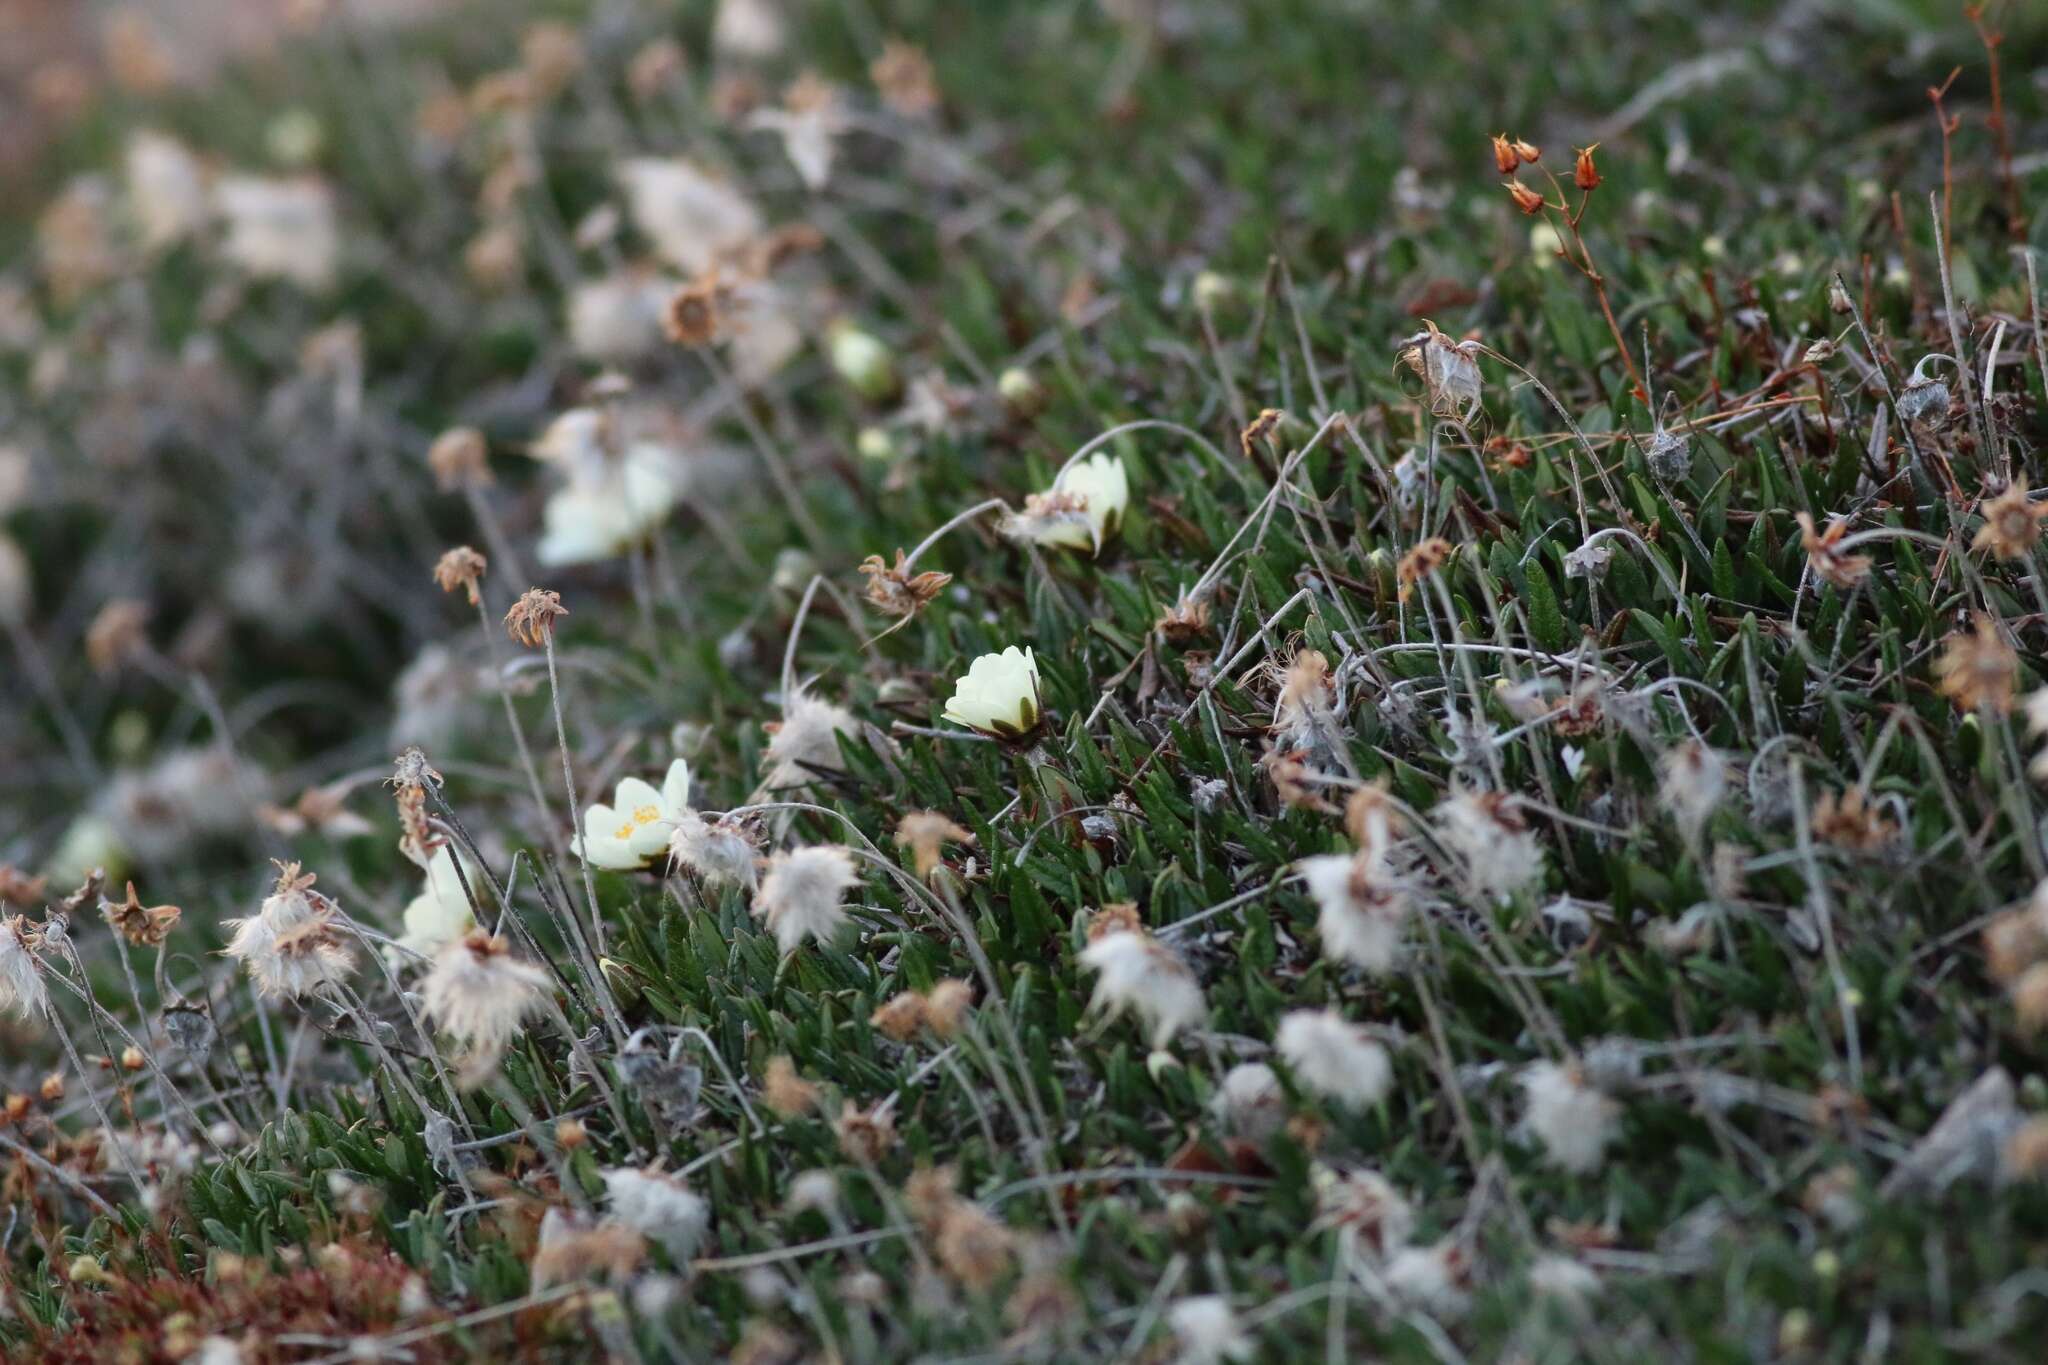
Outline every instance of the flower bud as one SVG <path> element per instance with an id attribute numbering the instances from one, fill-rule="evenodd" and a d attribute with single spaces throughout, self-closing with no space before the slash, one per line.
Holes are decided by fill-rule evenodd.
<path id="1" fill-rule="evenodd" d="M 864 459 L 885 463 L 894 461 L 899 453 L 891 434 L 883 427 L 871 426 L 861 429 L 856 440 L 856 452 Z"/>
<path id="2" fill-rule="evenodd" d="M 984 654 L 973 661 L 967 674 L 959 679 L 943 713 L 945 719 L 984 733 L 1009 738 L 1020 738 L 1037 728 L 1041 717 L 1038 668 L 1030 649 L 1011 646 L 1000 653 Z"/>
<path id="3" fill-rule="evenodd" d="M 1213 310 L 1229 302 L 1236 295 L 1236 285 L 1229 277 L 1211 270 L 1202 270 L 1195 278 L 1192 285 L 1192 294 L 1197 307 L 1206 310 Z"/>
<path id="4" fill-rule="evenodd" d="M 1027 418 L 1037 415 L 1046 405 L 1047 395 L 1043 386 L 1029 370 L 1021 367 L 1010 367 L 1000 373 L 997 383 L 998 393 L 1007 409 L 1016 417 Z"/>
<path id="5" fill-rule="evenodd" d="M 1504 186 L 1510 194 L 1517 208 L 1524 214 L 1533 215 L 1541 212 L 1547 203 L 1541 194 L 1517 181 L 1508 181 Z"/>
<path id="6" fill-rule="evenodd" d="M 901 388 L 893 352 L 882 340 L 850 323 L 842 321 L 828 335 L 828 352 L 833 369 L 862 397 L 873 402 L 881 402 L 893 396 Z"/>

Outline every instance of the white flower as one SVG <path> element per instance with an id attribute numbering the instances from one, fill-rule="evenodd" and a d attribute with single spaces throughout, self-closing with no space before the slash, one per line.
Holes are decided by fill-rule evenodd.
<path id="1" fill-rule="evenodd" d="M 1239 1063 L 1226 1073 L 1211 1100 L 1211 1106 L 1220 1125 L 1233 1136 L 1257 1142 L 1267 1139 L 1280 1129 L 1286 1118 L 1285 1096 L 1276 1074 L 1264 1063 Z"/>
<path id="2" fill-rule="evenodd" d="M 1099 973 L 1089 1008 L 1112 1018 L 1130 1008 L 1147 1024 L 1152 1048 L 1164 1048 L 1181 1029 L 1200 1023 L 1206 1016 L 1206 1004 L 1201 988 L 1190 970 L 1173 951 L 1147 934 L 1124 930 L 1108 933 L 1080 952 L 1080 964 Z"/>
<path id="3" fill-rule="evenodd" d="M 1434 811 L 1439 840 L 1461 860 L 1473 894 L 1488 900 L 1503 900 L 1540 884 L 1545 872 L 1544 852 L 1512 797 L 1493 792 L 1461 792 L 1438 804 Z"/>
<path id="4" fill-rule="evenodd" d="M 1300 860 L 1294 866 L 1319 909 L 1318 928 L 1325 954 L 1379 976 L 1393 971 L 1400 962 L 1408 903 L 1405 892 L 1387 871 L 1380 844 L 1353 854 L 1318 855 Z"/>
<path id="5" fill-rule="evenodd" d="M 835 846 L 816 846 L 778 852 L 771 857 L 753 903 L 753 912 L 775 936 L 784 955 L 799 947 L 807 937 L 826 943 L 837 934 L 847 917 L 840 899 L 860 878 L 851 855 L 846 849 Z"/>
<path id="6" fill-rule="evenodd" d="M 47 992 L 28 935 L 27 921 L 22 915 L 0 919 L 0 1012 L 13 1011 L 28 1019 L 48 1010 Z"/>
<path id="7" fill-rule="evenodd" d="M 1549 269 L 1556 266 L 1564 249 L 1563 239 L 1556 227 L 1545 217 L 1534 223 L 1529 230 L 1529 243 L 1535 265 L 1540 269 Z"/>
<path id="8" fill-rule="evenodd" d="M 837 1208 L 839 1201 L 839 1179 L 832 1170 L 820 1168 L 802 1172 L 790 1180 L 784 1203 L 784 1211 L 792 1214 L 808 1211 L 815 1211 L 829 1215 Z"/>
<path id="9" fill-rule="evenodd" d="M 616 464 L 597 473 L 574 477 L 550 497 L 543 511 L 543 533 L 536 547 L 537 560 L 550 567 L 587 563 L 621 555 L 647 540 L 665 521 L 680 499 L 681 487 L 667 450 L 644 442 L 630 447 Z"/>
<path id="10" fill-rule="evenodd" d="M 180 856 L 196 843 L 245 833 L 257 814 L 251 798 L 259 800 L 266 794 L 263 776 L 244 765 L 223 745 L 205 744 L 174 749 L 145 769 L 120 773 L 109 787 L 100 807 L 119 832 L 120 843 L 144 863 L 152 863 Z"/>
<path id="11" fill-rule="evenodd" d="M 669 853 L 673 864 L 690 869 L 712 884 L 733 883 L 752 891 L 758 879 L 757 852 L 754 840 L 740 821 L 731 819 L 707 820 L 693 811 L 685 811 L 677 821 L 669 845 Z"/>
<path id="12" fill-rule="evenodd" d="M 1127 470 L 1119 456 L 1099 453 L 1068 467 L 1046 492 L 1027 497 L 1025 510 L 1006 519 L 1004 533 L 1015 539 L 1097 553 L 1120 528 L 1128 508 L 1130 495 Z"/>
<path id="13" fill-rule="evenodd" d="M 709 270 L 756 239 L 762 231 L 761 213 L 741 191 L 686 159 L 639 157 L 623 161 L 617 169 L 633 222 L 666 261 L 693 275 Z"/>
<path id="14" fill-rule="evenodd" d="M 1465 1253 L 1447 1240 L 1430 1247 L 1408 1247 L 1392 1254 L 1383 1273 L 1387 1286 L 1398 1298 L 1437 1317 L 1461 1316 L 1470 1304 L 1468 1268 Z"/>
<path id="15" fill-rule="evenodd" d="M 663 347 L 662 313 L 676 288 L 676 281 L 655 271 L 629 268 L 575 284 L 566 301 L 566 324 L 572 349 L 581 357 L 606 364 L 627 364 Z"/>
<path id="16" fill-rule="evenodd" d="M 572 840 L 572 850 L 593 867 L 616 870 L 636 870 L 647 866 L 656 856 L 665 853 L 678 822 L 689 812 L 689 767 L 684 759 L 673 760 L 659 790 L 640 778 L 627 776 L 616 785 L 614 805 L 594 804 L 585 811 L 583 834 Z"/>
<path id="17" fill-rule="evenodd" d="M 465 936 L 475 926 L 472 909 L 452 847 L 446 844 L 436 849 L 424 870 L 425 880 L 421 891 L 409 902 L 403 913 L 404 934 L 398 941 L 400 947 L 431 959 L 445 946 Z"/>
<path id="18" fill-rule="evenodd" d="M 998 654 L 982 654 L 971 663 L 967 674 L 956 681 L 955 689 L 942 714 L 946 720 L 989 734 L 1015 738 L 1035 730 L 1040 720 L 1039 672 L 1031 649 L 1010 646 Z"/>
<path id="19" fill-rule="evenodd" d="M 602 1172 L 613 1217 L 665 1248 L 680 1266 L 693 1256 L 709 1226 L 709 1205 L 678 1179 L 656 1171 L 622 1168 Z"/>
<path id="20" fill-rule="evenodd" d="M 198 159 L 179 140 L 158 131 L 145 129 L 132 133 L 125 150 L 125 169 L 129 201 L 146 249 L 155 250 L 175 244 L 204 228 L 211 212 L 204 171 Z"/>
<path id="21" fill-rule="evenodd" d="M 1178 1365 L 1219 1365 L 1223 1362 L 1245 1360 L 1253 1354 L 1255 1344 L 1239 1322 L 1228 1300 L 1221 1295 L 1205 1295 L 1183 1299 L 1173 1304 L 1165 1315 L 1179 1345 Z"/>
<path id="22" fill-rule="evenodd" d="M 764 755 L 768 770 L 764 785 L 768 791 L 783 791 L 812 781 L 822 772 L 838 772 L 844 767 L 837 736 L 858 734 L 858 721 L 843 708 L 798 689 L 785 699 L 783 717 L 770 727 L 770 739 Z"/>
<path id="23" fill-rule="evenodd" d="M 69 824 L 43 870 L 55 886 L 75 887 L 96 869 L 104 871 L 110 881 L 124 877 L 131 863 L 131 855 L 113 822 L 95 810 L 80 814 Z"/>
<path id="24" fill-rule="evenodd" d="M 1384 1098 L 1392 1082 L 1392 1068 L 1385 1048 L 1335 1011 L 1299 1010 L 1284 1015 L 1276 1034 L 1276 1046 L 1296 1078 L 1308 1088 L 1347 1104 L 1369 1107 Z"/>
<path id="25" fill-rule="evenodd" d="M 215 186 L 214 203 L 228 228 L 221 253 L 251 277 L 286 279 L 310 291 L 323 291 L 332 285 L 340 262 L 341 240 L 333 198 L 327 186 L 315 178 L 281 179 L 247 175 L 224 176 Z"/>
<path id="26" fill-rule="evenodd" d="M 800 79 L 789 91 L 783 107 L 756 111 L 749 120 L 750 126 L 779 133 L 786 154 L 806 187 L 813 191 L 823 189 L 829 180 L 836 150 L 836 140 L 848 128 L 847 116 L 836 90 L 817 79 Z"/>
<path id="27" fill-rule="evenodd" d="M 1606 1148 L 1616 1135 L 1622 1106 L 1587 1083 L 1581 1068 L 1544 1061 L 1527 1066 L 1519 1079 L 1526 1097 L 1521 1130 L 1540 1145 L 1551 1162 L 1566 1171 L 1583 1175 L 1600 1167 Z"/>
<path id="28" fill-rule="evenodd" d="M 447 1034 L 492 1060 L 519 1032 L 527 1016 L 541 1007 L 552 980 L 543 967 L 512 957 L 504 938 L 473 932 L 442 947 L 420 989 L 423 1012 Z"/>

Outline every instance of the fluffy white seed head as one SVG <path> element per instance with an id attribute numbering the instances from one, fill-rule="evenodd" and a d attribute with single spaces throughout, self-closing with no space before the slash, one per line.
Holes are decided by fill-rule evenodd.
<path id="1" fill-rule="evenodd" d="M 663 1247 L 679 1265 L 695 1254 L 709 1225 L 710 1206 L 679 1179 L 659 1172 L 629 1168 L 619 1168 L 603 1171 L 611 1213 L 616 1219 Z"/>
<path id="2" fill-rule="evenodd" d="M 772 733 L 765 755 L 768 770 L 765 785 L 770 792 L 799 787 L 816 779 L 821 772 L 837 772 L 845 768 L 837 737 L 858 734 L 858 721 L 843 708 L 798 690 L 786 700 L 783 716 Z"/>
<path id="3" fill-rule="evenodd" d="M 47 992 L 36 961 L 27 921 L 22 915 L 0 919 L 0 1012 L 13 1011 L 29 1019 L 44 1014 L 48 1007 Z"/>
<path id="4" fill-rule="evenodd" d="M 1313 1170 L 1311 1180 L 1316 1193 L 1318 1209 L 1317 1228 L 1335 1228 L 1361 1250 L 1375 1256 L 1385 1256 L 1406 1244 L 1415 1226 L 1412 1204 L 1377 1171 L 1363 1168 L 1340 1172 L 1320 1164 Z"/>
<path id="5" fill-rule="evenodd" d="M 518 1035 L 527 1017 L 541 1007 L 552 980 L 542 967 L 511 957 L 506 941 L 478 931 L 443 946 L 421 987 L 424 1013 L 447 1034 L 474 1049 L 494 1056 Z"/>
<path id="6" fill-rule="evenodd" d="M 1458 858 L 1472 893 L 1487 900 L 1503 900 L 1540 885 L 1545 873 L 1545 852 L 1511 797 L 1495 792 L 1461 792 L 1438 804 L 1433 813 L 1438 838 Z"/>
<path id="7" fill-rule="evenodd" d="M 1391 1255 L 1383 1272 L 1386 1285 L 1398 1298 L 1419 1309 L 1439 1318 L 1454 1318 L 1462 1315 L 1470 1305 L 1470 1277 L 1466 1254 L 1449 1240 L 1427 1247 L 1406 1247 Z"/>
<path id="8" fill-rule="evenodd" d="M 836 935 L 847 919 L 841 897 L 860 879 L 850 852 L 839 846 L 816 846 L 778 852 L 771 857 L 754 899 L 753 912 L 773 932 L 783 953 L 794 951 L 807 937 L 825 943 Z"/>
<path id="9" fill-rule="evenodd" d="M 1540 1146 L 1553 1164 L 1571 1173 L 1586 1173 L 1599 1168 L 1606 1148 L 1615 1136 L 1622 1108 L 1615 1100 L 1589 1085 L 1579 1067 L 1544 1061 L 1527 1066 L 1519 1079 L 1526 1097 L 1521 1129 Z"/>
<path id="10" fill-rule="evenodd" d="M 731 819 L 707 820 L 693 810 L 677 821 L 669 846 L 670 857 L 675 865 L 689 869 L 713 884 L 731 883 L 752 891 L 758 882 L 758 855 L 754 840 L 742 821 Z"/>
<path id="11" fill-rule="evenodd" d="M 1353 854 L 1318 855 L 1299 861 L 1295 866 L 1318 909 L 1318 929 L 1326 955 L 1382 976 L 1399 966 L 1408 901 L 1404 890 L 1388 871 L 1383 853 L 1376 847 Z"/>
<path id="12" fill-rule="evenodd" d="M 1281 1021 L 1276 1037 L 1277 1048 L 1296 1078 L 1305 1086 L 1340 1103 L 1362 1107 L 1376 1104 L 1386 1096 L 1392 1080 L 1392 1066 L 1384 1047 L 1334 1010 L 1289 1012 Z"/>
<path id="13" fill-rule="evenodd" d="M 1660 759 L 1659 803 L 1669 813 L 1688 842 L 1696 843 L 1706 822 L 1725 796 L 1727 787 L 1726 762 L 1719 753 L 1696 741 L 1688 741 L 1671 747 Z"/>
<path id="14" fill-rule="evenodd" d="M 1201 988 L 1190 970 L 1173 951 L 1147 934 L 1125 930 L 1108 933 L 1081 951 L 1080 964 L 1098 973 L 1090 1008 L 1112 1018 L 1129 1008 L 1145 1022 L 1153 1048 L 1164 1048 L 1181 1029 L 1199 1024 L 1206 1016 L 1206 1004 Z"/>
<path id="15" fill-rule="evenodd" d="M 294 999 L 344 979 L 354 968 L 355 952 L 337 922 L 335 902 L 313 889 L 314 876 L 300 874 L 298 864 L 283 865 L 273 893 L 265 899 L 256 916 L 225 922 L 234 932 L 224 952 L 245 966 L 262 996 Z"/>
<path id="16" fill-rule="evenodd" d="M 1265 1063 L 1249 1062 L 1234 1066 L 1226 1073 L 1211 1100 L 1212 1108 L 1221 1127 L 1235 1137 L 1261 1143 L 1279 1130 L 1288 1117 L 1285 1096 L 1276 1074 Z"/>
<path id="17" fill-rule="evenodd" d="M 1227 1299 L 1219 1295 L 1204 1295 L 1178 1300 L 1167 1311 L 1167 1321 L 1176 1338 L 1178 1365 L 1220 1365 L 1224 1362 L 1246 1360 L 1252 1356 L 1256 1345 L 1243 1327 Z"/>

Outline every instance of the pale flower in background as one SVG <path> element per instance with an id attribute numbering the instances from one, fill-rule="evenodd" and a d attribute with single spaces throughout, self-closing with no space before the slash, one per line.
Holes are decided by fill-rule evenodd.
<path id="1" fill-rule="evenodd" d="M 619 1168 L 602 1171 L 612 1216 L 663 1247 L 679 1266 L 688 1264 L 709 1226 L 710 1206 L 679 1179 L 655 1170 Z"/>
<path id="2" fill-rule="evenodd" d="M 313 293 L 331 288 L 340 265 L 341 235 L 332 193 L 322 181 L 310 177 L 276 178 L 239 174 L 220 178 L 214 189 L 214 206 L 228 229 L 220 249 L 225 258 L 252 277 L 286 279 Z"/>
<path id="3" fill-rule="evenodd" d="M 28 922 L 23 915 L 0 918 L 0 1012 L 14 1011 L 28 1019 L 45 1012 L 48 1007 L 47 994 L 34 953 L 36 945 Z"/>
<path id="4" fill-rule="evenodd" d="M 673 760 L 659 790 L 638 777 L 626 776 L 616 786 L 614 805 L 592 804 L 584 814 L 584 833 L 572 840 L 572 850 L 593 867 L 615 870 L 638 870 L 666 851 L 677 825 L 689 812 L 689 767 L 684 759 Z"/>
<path id="5" fill-rule="evenodd" d="M 1621 1114 L 1620 1103 L 1589 1084 L 1581 1067 L 1544 1061 L 1525 1067 L 1520 1080 L 1526 1099 L 1521 1131 L 1540 1145 L 1551 1162 L 1568 1173 L 1585 1174 L 1597 1169 L 1615 1136 Z"/>
<path id="6" fill-rule="evenodd" d="M 684 158 L 635 157 L 621 162 L 617 171 L 634 225 L 654 246 L 663 259 L 693 275 L 706 271 L 737 255 L 759 237 L 764 226 L 759 211 L 741 190 Z M 674 287 L 663 293 L 663 306 Z"/>
<path id="7" fill-rule="evenodd" d="M 823 188 L 829 180 L 836 149 L 836 140 L 849 126 L 839 92 L 827 82 L 808 74 L 793 84 L 786 93 L 783 108 L 758 110 L 751 117 L 750 126 L 779 133 L 786 154 L 806 187 L 814 192 Z"/>
<path id="8" fill-rule="evenodd" d="M 1037 727 L 1041 716 L 1039 671 L 1030 648 L 1009 647 L 1000 653 L 985 654 L 973 660 L 966 675 L 957 680 L 955 689 L 943 712 L 944 719 L 985 733 L 1013 739 L 1029 733 Z"/>
<path id="9" fill-rule="evenodd" d="M 131 134 L 125 152 L 125 173 L 129 203 L 145 248 L 153 251 L 170 246 L 200 231 L 210 219 L 211 209 L 204 169 L 198 158 L 177 139 L 155 130 L 145 129 Z"/>
<path id="10" fill-rule="evenodd" d="M 782 51 L 786 41 L 786 20 L 779 0 L 719 0 L 712 30 L 712 43 L 718 51 L 736 56 L 759 59 L 773 57 Z"/>
<path id="11" fill-rule="evenodd" d="M 1013 539 L 1097 553 L 1121 526 L 1130 502 L 1128 474 L 1121 457 L 1099 452 L 1066 468 L 1047 492 L 1028 496 L 1024 511 L 1007 518 L 1003 531 Z"/>
<path id="12" fill-rule="evenodd" d="M 425 869 L 425 880 L 421 891 L 409 902 L 403 913 L 404 932 L 398 941 L 400 947 L 430 958 L 448 944 L 460 939 L 475 927 L 472 908 L 451 845 L 444 844 L 434 852 Z"/>
<path id="13" fill-rule="evenodd" d="M 588 563 L 623 555 L 648 539 L 668 518 L 681 497 L 681 481 L 671 453 L 660 447 L 642 443 L 629 448 L 615 466 L 575 478 L 551 495 L 543 510 L 543 531 L 534 553 L 541 564 L 552 567 Z"/>

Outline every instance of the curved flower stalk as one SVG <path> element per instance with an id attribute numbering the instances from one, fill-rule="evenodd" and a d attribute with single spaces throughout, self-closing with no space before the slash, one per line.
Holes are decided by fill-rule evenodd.
<path id="1" fill-rule="evenodd" d="M 591 867 L 625 871 L 639 870 L 666 853 L 675 830 L 691 813 L 688 802 L 690 777 L 687 761 L 679 758 L 670 765 L 660 790 L 640 778 L 628 776 L 617 783 L 613 805 L 593 804 L 585 811 L 583 832 L 572 840 L 572 851 Z"/>
<path id="2" fill-rule="evenodd" d="M 983 733 L 1007 739 L 1018 739 L 1036 729 L 1042 716 L 1039 672 L 1031 649 L 1011 646 L 1000 653 L 984 654 L 973 661 L 967 674 L 959 679 L 942 715 L 945 719 Z"/>

